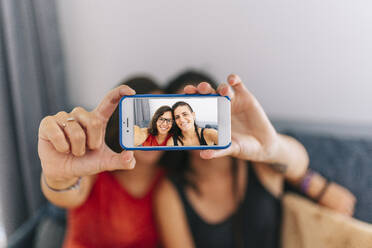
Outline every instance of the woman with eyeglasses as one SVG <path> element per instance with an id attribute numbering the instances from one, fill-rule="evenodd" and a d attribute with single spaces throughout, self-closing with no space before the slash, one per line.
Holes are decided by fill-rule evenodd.
<path id="1" fill-rule="evenodd" d="M 125 80 L 116 88 L 109 92 L 101 102 L 93 111 L 89 112 L 80 107 L 75 108 L 71 113 L 61 112 L 53 116 L 48 116 L 44 118 L 40 125 L 38 150 L 42 166 L 41 185 L 44 194 L 49 201 L 58 206 L 68 209 L 66 233 L 64 240 L 63 248 L 92 247 L 139 247 L 154 248 L 159 247 L 159 238 L 153 212 L 153 196 L 164 176 L 164 170 L 159 166 L 163 151 L 124 151 L 119 143 L 119 110 L 118 105 L 121 97 L 137 94 L 162 94 L 163 92 L 152 78 L 137 76 Z M 155 114 L 153 128 L 171 123 L 170 107 L 157 110 L 158 115 Z M 153 136 L 159 138 L 162 134 Z"/>
<path id="2" fill-rule="evenodd" d="M 134 142 L 135 146 L 165 146 L 172 135 L 171 136 L 172 123 L 173 125 L 172 109 L 168 106 L 164 105 L 157 109 L 152 119 L 148 128 L 141 128 L 134 124 Z"/>

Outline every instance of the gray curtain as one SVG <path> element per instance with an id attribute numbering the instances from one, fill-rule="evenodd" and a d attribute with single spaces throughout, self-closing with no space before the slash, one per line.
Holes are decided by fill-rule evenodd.
<path id="1" fill-rule="evenodd" d="M 55 0 L 0 0 L 0 135 L 0 191 L 2 215 L 7 235 L 13 233 L 15 229 L 34 213 L 45 201 L 40 190 L 40 174 L 41 168 L 37 153 L 37 143 L 38 127 L 41 119 L 46 115 L 54 113 L 66 108 L 65 89 L 62 55 L 60 45 L 57 22 Z"/>
<path id="2" fill-rule="evenodd" d="M 134 105 L 135 125 L 137 125 L 142 128 L 144 127 L 148 127 L 150 120 L 150 109 L 149 100 L 147 99 L 134 99 Z"/>

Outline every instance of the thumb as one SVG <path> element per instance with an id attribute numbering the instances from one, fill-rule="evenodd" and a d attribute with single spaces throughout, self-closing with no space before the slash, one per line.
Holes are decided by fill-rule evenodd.
<path id="1" fill-rule="evenodd" d="M 217 158 L 221 157 L 233 155 L 231 156 L 237 156 L 238 153 L 239 155 L 239 151 L 240 149 L 237 143 L 233 141 L 229 147 L 225 149 L 213 150 L 204 150 L 200 152 L 200 157 L 204 159 L 210 159 Z"/>
<path id="2" fill-rule="evenodd" d="M 103 157 L 100 168 L 103 171 L 124 170 L 129 170 L 134 168 L 135 166 L 136 161 L 135 159 L 132 151 L 125 151 L 125 150 L 120 153 L 117 153 L 108 148 L 109 149 L 105 149 Z"/>

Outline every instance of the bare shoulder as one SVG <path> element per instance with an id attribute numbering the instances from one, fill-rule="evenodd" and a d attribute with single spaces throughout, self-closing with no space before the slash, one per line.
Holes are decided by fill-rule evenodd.
<path id="1" fill-rule="evenodd" d="M 204 131 L 204 136 L 208 144 L 218 144 L 218 131 L 214 129 L 210 128 L 205 128 Z"/>
<path id="2" fill-rule="evenodd" d="M 205 128 L 204 131 L 205 136 L 213 136 L 219 133 L 218 132 L 218 131 L 212 128 Z"/>
<path id="3" fill-rule="evenodd" d="M 154 203 L 155 213 L 155 217 L 158 224 L 159 231 L 163 246 L 166 247 L 194 247 L 192 238 L 191 233 L 188 226 L 186 214 L 185 214 L 182 202 L 175 187 L 168 179 L 164 179 L 158 186 L 155 192 L 155 199 Z"/>
<path id="4" fill-rule="evenodd" d="M 282 195 L 284 186 L 284 181 L 285 179 L 283 174 L 273 171 L 270 166 L 264 163 L 253 162 L 253 169 L 255 170 L 258 179 L 261 183 L 266 189 L 268 191 L 275 197 L 279 198 Z"/>
<path id="5" fill-rule="evenodd" d="M 161 181 L 156 189 L 155 194 L 155 205 L 162 204 L 162 202 L 166 202 L 167 203 L 169 201 L 176 202 L 178 197 L 178 193 L 175 187 L 170 181 L 169 179 L 165 179 Z"/>

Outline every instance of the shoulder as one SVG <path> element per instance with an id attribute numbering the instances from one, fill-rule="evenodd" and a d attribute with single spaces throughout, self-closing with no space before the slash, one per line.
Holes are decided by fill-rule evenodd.
<path id="1" fill-rule="evenodd" d="M 159 184 L 156 189 L 154 195 L 154 205 L 157 216 L 162 215 L 162 213 L 167 213 L 168 217 L 173 216 L 171 217 L 178 218 L 184 215 L 183 204 L 180 196 L 175 186 L 168 178 L 164 178 Z"/>
<path id="2" fill-rule="evenodd" d="M 182 201 L 175 186 L 171 183 L 169 179 L 164 179 L 159 185 L 155 193 L 155 199 L 154 203 L 155 213 L 155 217 L 158 224 L 159 232 L 164 247 L 195 247 L 193 243 L 192 237 L 187 220 Z"/>
<path id="3" fill-rule="evenodd" d="M 205 136 L 213 136 L 217 134 L 218 133 L 217 130 L 216 130 L 212 128 L 204 128 L 204 132 L 203 130 Z"/>
<path id="4" fill-rule="evenodd" d="M 208 144 L 218 144 L 218 134 L 217 130 L 210 128 L 204 128 L 203 133 L 203 135 Z"/>
<path id="5" fill-rule="evenodd" d="M 155 194 L 155 200 L 158 204 L 159 203 L 163 201 L 167 202 L 169 200 L 174 201 L 174 199 L 178 197 L 178 193 L 176 188 L 172 182 L 167 178 L 162 179 L 156 189 Z"/>

